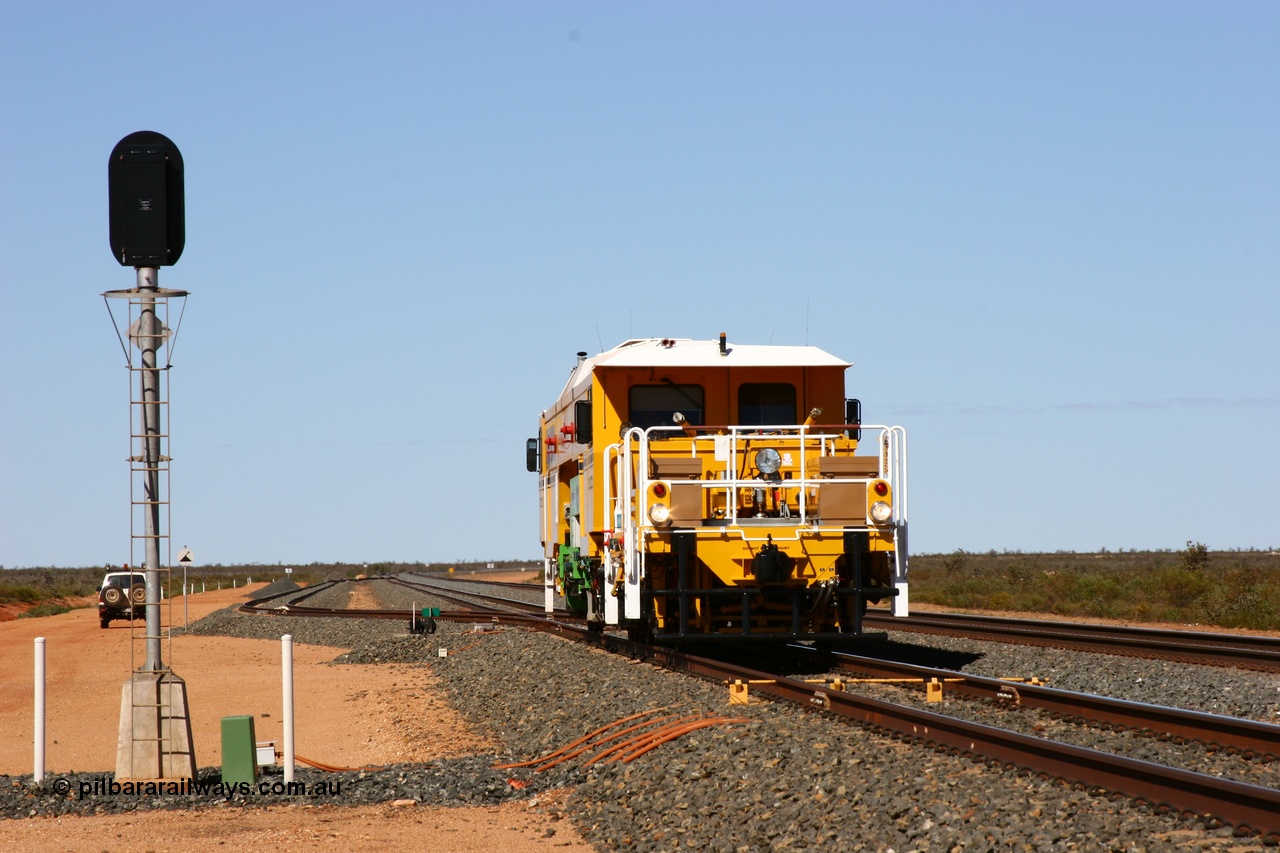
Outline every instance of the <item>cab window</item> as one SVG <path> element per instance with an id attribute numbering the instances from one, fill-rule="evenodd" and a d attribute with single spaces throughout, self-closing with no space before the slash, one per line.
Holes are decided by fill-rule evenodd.
<path id="1" fill-rule="evenodd" d="M 674 426 L 673 415 L 680 411 L 691 425 L 704 425 L 704 392 L 702 386 L 666 384 L 661 385 L 642 385 L 632 386 L 629 391 L 630 422 L 634 427 L 647 428 L 654 426 Z"/>
<path id="2" fill-rule="evenodd" d="M 788 383 L 744 383 L 739 387 L 738 398 L 738 423 L 745 426 L 774 425 L 790 425 L 796 423 L 796 391 L 794 386 Z"/>

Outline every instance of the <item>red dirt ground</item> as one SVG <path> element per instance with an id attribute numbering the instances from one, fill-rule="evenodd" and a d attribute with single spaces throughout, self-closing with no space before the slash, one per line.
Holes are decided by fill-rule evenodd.
<path id="1" fill-rule="evenodd" d="M 580 853 L 591 850 L 567 820 L 554 821 L 542 811 L 565 793 L 495 808 L 433 808 L 407 802 L 355 808 L 286 806 L 268 809 L 204 810 L 0 821 L 4 849 L 31 851 L 180 851 L 232 843 L 238 848 L 268 847 L 274 851 L 376 850 L 382 853 L 433 853 L 437 851 L 566 851 Z M 141 652 L 131 654 L 130 625 L 118 621 L 103 631 L 91 606 L 57 616 L 4 621 L 0 626 L 0 717 L 7 722 L 0 737 L 0 774 L 30 774 L 33 768 L 33 709 L 34 637 L 46 637 L 46 775 L 49 780 L 60 772 L 113 772 L 114 768 L 121 688 Z M 469 728 L 436 686 L 428 668 L 403 665 L 327 666 L 343 649 L 295 645 L 296 753 L 335 766 L 363 766 L 468 754 L 489 747 L 484 738 Z M 253 714 L 258 740 L 280 739 L 281 649 L 279 641 L 183 636 L 166 645 L 163 657 L 186 682 L 198 765 L 220 765 L 220 720 L 226 715 Z M 192 595 L 188 605 L 191 621 L 244 598 L 245 588 Z M 171 612 L 182 621 L 182 598 L 177 598 Z"/>

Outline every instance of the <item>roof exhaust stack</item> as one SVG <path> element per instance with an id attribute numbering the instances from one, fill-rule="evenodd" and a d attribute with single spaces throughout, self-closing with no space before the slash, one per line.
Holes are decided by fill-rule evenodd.
<path id="1" fill-rule="evenodd" d="M 577 357 L 577 365 L 581 365 L 586 359 L 588 355 L 588 353 L 584 351 L 580 351 L 576 353 Z"/>
<path id="2" fill-rule="evenodd" d="M 727 349 L 726 334 L 727 333 L 721 332 L 719 336 L 719 354 L 722 356 L 726 356 L 728 351 Z"/>

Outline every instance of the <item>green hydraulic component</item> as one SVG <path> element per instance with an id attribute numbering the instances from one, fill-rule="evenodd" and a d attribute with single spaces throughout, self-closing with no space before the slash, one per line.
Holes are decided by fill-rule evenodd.
<path id="1" fill-rule="evenodd" d="M 557 553 L 557 579 L 566 599 L 568 610 L 585 614 L 587 607 L 587 597 L 591 582 L 591 560 L 582 558 L 579 547 L 559 545 Z"/>
<path id="2" fill-rule="evenodd" d="M 221 734 L 222 782 L 226 784 L 255 783 L 258 778 L 258 769 L 254 728 L 254 717 L 247 715 L 222 717 L 221 722 Z"/>
<path id="3" fill-rule="evenodd" d="M 437 607 L 422 607 L 420 616 L 410 619 L 410 629 L 411 633 L 420 634 L 435 634 L 437 627 L 436 618 L 440 616 L 442 610 Z"/>

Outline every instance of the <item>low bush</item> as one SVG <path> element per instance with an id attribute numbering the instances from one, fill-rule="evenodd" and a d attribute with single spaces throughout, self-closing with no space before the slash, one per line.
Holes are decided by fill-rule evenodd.
<path id="1" fill-rule="evenodd" d="M 57 615 L 72 611 L 72 607 L 64 604 L 54 603 L 44 603 L 36 606 L 19 615 L 19 618 L 34 618 Z"/>
<path id="2" fill-rule="evenodd" d="M 24 585 L 8 583 L 0 583 L 0 604 L 19 603 L 33 603 L 38 602 L 47 597 L 47 594 L 28 585 Z"/>
<path id="3" fill-rule="evenodd" d="M 964 609 L 1005 610 L 1055 614 L 1077 618 L 1109 618 L 1272 630 L 1280 629 L 1280 555 L 1273 551 L 1236 551 L 1212 552 L 1202 543 L 1189 542 L 1179 551 L 1028 554 L 1019 552 L 953 553 L 912 556 L 911 600 Z"/>

